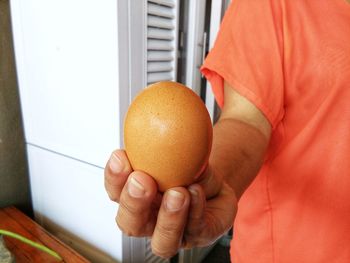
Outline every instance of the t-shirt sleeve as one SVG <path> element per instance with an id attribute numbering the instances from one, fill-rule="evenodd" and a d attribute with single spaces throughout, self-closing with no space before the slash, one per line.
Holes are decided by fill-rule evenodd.
<path id="1" fill-rule="evenodd" d="M 214 46 L 210 51 L 201 69 L 202 74 L 210 81 L 217 103 L 221 108 L 224 104 L 224 80 L 230 84 L 236 91 L 249 100 L 262 111 L 274 129 L 283 116 L 284 110 L 284 88 L 283 65 L 283 37 L 281 11 L 276 0 L 234 0 L 226 12 L 223 20 L 216 40 Z"/>

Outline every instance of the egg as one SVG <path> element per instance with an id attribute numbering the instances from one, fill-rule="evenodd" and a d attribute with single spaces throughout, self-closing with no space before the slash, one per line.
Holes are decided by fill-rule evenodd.
<path id="1" fill-rule="evenodd" d="M 177 82 L 165 81 L 150 85 L 141 91 L 135 98 L 130 105 L 124 121 L 124 146 L 131 165 L 134 170 L 142 171 L 153 177 L 157 183 L 159 191 L 163 192 L 172 187 L 181 186 L 187 186 L 193 183 L 201 174 L 207 166 L 211 148 L 213 132 L 211 120 L 205 105 L 197 94 L 187 87 Z"/>

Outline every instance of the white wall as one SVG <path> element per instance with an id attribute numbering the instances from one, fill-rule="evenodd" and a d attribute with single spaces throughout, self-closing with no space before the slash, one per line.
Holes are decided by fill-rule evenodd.
<path id="1" fill-rule="evenodd" d="M 90 0 L 11 0 L 11 7 L 13 30 L 20 95 L 28 153 L 33 203 L 38 221 L 91 259 L 101 259 L 104 255 L 121 261 L 121 245 L 122 235 L 114 224 L 115 205 L 109 201 L 103 187 L 103 168 L 111 151 L 119 146 L 120 134 L 118 67 L 117 9 L 115 0 L 94 1 Z"/>

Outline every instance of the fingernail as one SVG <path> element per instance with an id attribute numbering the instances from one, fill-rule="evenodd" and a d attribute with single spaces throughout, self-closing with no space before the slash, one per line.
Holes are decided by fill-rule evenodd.
<path id="1" fill-rule="evenodd" d="M 144 196 L 145 192 L 145 191 L 144 187 L 135 179 L 136 178 L 130 177 L 128 184 L 128 191 L 130 195 L 137 198 L 140 197 Z"/>
<path id="2" fill-rule="evenodd" d="M 193 204 L 197 202 L 198 200 L 198 193 L 195 189 L 191 189 L 190 187 L 189 191 L 191 194 L 191 203 L 193 203 Z"/>
<path id="3" fill-rule="evenodd" d="M 170 190 L 167 192 L 166 201 L 166 208 L 170 211 L 175 211 L 179 210 L 183 206 L 185 199 L 184 195 L 180 192 L 174 190 Z"/>
<path id="4" fill-rule="evenodd" d="M 111 155 L 113 156 L 111 156 L 109 165 L 111 170 L 115 173 L 119 173 L 123 171 L 124 170 L 124 166 L 123 164 L 117 155 L 113 154 Z"/>

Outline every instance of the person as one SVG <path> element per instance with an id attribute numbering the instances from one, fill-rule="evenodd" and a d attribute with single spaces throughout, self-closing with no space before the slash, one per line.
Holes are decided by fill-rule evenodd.
<path id="1" fill-rule="evenodd" d="M 218 103 L 222 110 L 219 120 L 214 126 L 213 146 L 208 167 L 198 182 L 188 187 L 176 187 L 167 191 L 162 195 L 158 193 L 156 184 L 150 176 L 138 171 L 133 171 L 123 150 L 115 150 L 105 168 L 105 187 L 111 199 L 120 203 L 116 221 L 123 232 L 132 236 L 151 236 L 153 253 L 163 257 L 171 257 L 182 247 L 188 248 L 211 244 L 233 225 L 233 238 L 230 251 L 232 262 L 312 262 L 350 262 L 350 73 L 350 3 L 346 0 L 321 1 L 255 0 L 234 0 L 227 10 L 215 43 L 201 70 L 211 83 Z"/>

